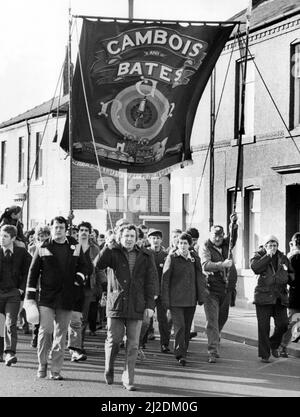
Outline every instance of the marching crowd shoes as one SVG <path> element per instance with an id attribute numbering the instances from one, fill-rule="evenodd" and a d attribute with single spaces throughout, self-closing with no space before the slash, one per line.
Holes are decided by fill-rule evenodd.
<path id="1" fill-rule="evenodd" d="M 17 362 L 17 358 L 14 354 L 10 353 L 7 353 L 5 359 L 5 365 L 7 366 L 11 366 L 12 364 L 16 364 Z"/>
<path id="2" fill-rule="evenodd" d="M 81 353 L 77 351 L 73 351 L 71 358 L 71 361 L 74 362 L 85 361 L 87 359 L 87 355 L 86 355 L 83 353 Z"/>
<path id="3" fill-rule="evenodd" d="M 135 386 L 128 383 L 124 383 L 123 381 L 123 387 L 129 391 L 136 391 L 137 389 Z"/>
<path id="4" fill-rule="evenodd" d="M 37 373 L 37 377 L 40 378 L 45 378 L 47 375 L 47 365 L 48 364 L 39 366 Z"/>
<path id="5" fill-rule="evenodd" d="M 51 372 L 50 375 L 50 379 L 55 380 L 62 380 L 64 379 L 62 375 L 58 372 Z"/>

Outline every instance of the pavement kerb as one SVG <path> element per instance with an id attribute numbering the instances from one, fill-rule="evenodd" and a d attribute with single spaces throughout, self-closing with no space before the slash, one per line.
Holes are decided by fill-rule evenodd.
<path id="1" fill-rule="evenodd" d="M 252 346 L 257 347 L 258 344 L 257 339 L 246 337 L 242 335 L 233 332 L 223 331 L 222 330 L 221 337 L 223 338 L 232 341 Z M 297 344 L 293 343 L 290 343 L 287 349 L 289 355 L 298 358 L 300 358 L 300 346 L 298 347 L 299 343 Z M 195 331 L 200 332 L 205 332 L 205 326 L 203 326 L 196 324 L 195 327 Z M 294 347 L 293 348 L 293 344 L 296 346 Z"/>

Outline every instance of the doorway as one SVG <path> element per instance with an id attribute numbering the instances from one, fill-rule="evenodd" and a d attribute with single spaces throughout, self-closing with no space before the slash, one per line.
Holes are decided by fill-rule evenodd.
<path id="1" fill-rule="evenodd" d="M 292 236 L 296 232 L 300 231 L 300 184 L 294 184 L 286 187 L 286 253 L 290 252 L 289 251 L 289 243 Z"/>

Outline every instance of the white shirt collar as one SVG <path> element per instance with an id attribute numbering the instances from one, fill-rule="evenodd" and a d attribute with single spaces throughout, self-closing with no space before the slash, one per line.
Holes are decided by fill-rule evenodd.
<path id="1" fill-rule="evenodd" d="M 10 251 L 12 255 L 14 251 L 13 243 L 8 247 L 6 248 L 2 247 L 3 251 L 4 255 L 5 254 L 7 250 L 11 250 Z"/>
<path id="2" fill-rule="evenodd" d="M 188 260 L 192 260 L 192 257 L 190 251 L 188 251 L 188 253 L 187 257 L 183 256 L 181 252 L 180 252 L 178 248 L 175 252 L 178 256 L 182 256 L 183 258 Z"/>

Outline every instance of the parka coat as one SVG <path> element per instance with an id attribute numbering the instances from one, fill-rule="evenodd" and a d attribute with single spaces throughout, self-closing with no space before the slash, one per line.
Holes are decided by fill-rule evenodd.
<path id="1" fill-rule="evenodd" d="M 114 273 L 108 275 L 107 296 L 107 317 L 112 318 L 119 318 L 139 320 L 143 320 L 143 314 L 145 309 L 155 309 L 155 303 L 154 296 L 158 278 L 153 256 L 149 250 L 135 246 L 136 256 L 135 264 L 131 275 L 125 248 L 118 244 L 115 244 L 111 247 L 105 247 L 93 262 L 98 270 L 105 269 L 108 267 L 112 269 Z"/>
<path id="2" fill-rule="evenodd" d="M 288 307 L 288 295 L 287 284 L 292 281 L 293 275 L 289 260 L 283 253 L 278 250 L 277 270 L 275 271 L 272 262 L 272 257 L 265 252 L 267 251 L 263 248 L 255 253 L 254 257 L 250 261 L 250 266 L 254 273 L 258 275 L 258 280 L 254 292 L 254 304 L 262 305 L 275 304 L 279 298 L 281 304 Z"/>

